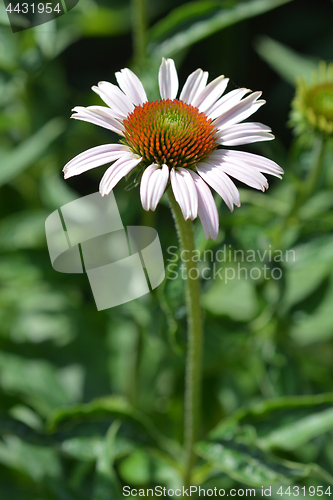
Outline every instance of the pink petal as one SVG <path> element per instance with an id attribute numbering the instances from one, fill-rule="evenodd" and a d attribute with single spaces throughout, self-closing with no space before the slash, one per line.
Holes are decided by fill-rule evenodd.
<path id="1" fill-rule="evenodd" d="M 204 90 L 208 77 L 208 72 L 204 72 L 200 69 L 198 69 L 191 74 L 190 74 L 185 83 L 180 95 L 179 99 L 189 104 L 191 104 L 196 98 Z"/>
<path id="2" fill-rule="evenodd" d="M 242 151 L 224 150 L 228 155 L 228 158 L 235 160 L 240 160 L 247 164 L 248 166 L 258 170 L 261 172 L 270 174 L 277 177 L 281 178 L 281 176 L 284 172 L 282 168 L 278 164 L 271 160 L 262 156 Z"/>
<path id="3" fill-rule="evenodd" d="M 178 89 L 178 77 L 174 61 L 172 59 L 168 59 L 162 58 L 162 62 L 159 71 L 159 82 L 160 94 L 162 99 L 175 99 L 177 95 Z"/>
<path id="4" fill-rule="evenodd" d="M 206 183 L 202 179 L 200 176 L 191 170 L 189 171 L 194 181 L 197 190 L 198 198 L 198 214 L 202 224 L 205 233 L 206 239 L 211 238 L 216 240 L 218 234 L 219 228 L 219 218 L 217 208 L 214 199 L 210 190 Z"/>
<path id="5" fill-rule="evenodd" d="M 240 200 L 239 193 L 235 185 L 227 175 L 221 170 L 216 166 L 209 163 L 199 162 L 196 167 L 199 174 L 204 180 L 208 184 L 220 195 L 230 210 L 233 211 L 234 205 L 240 206 Z"/>
<path id="6" fill-rule="evenodd" d="M 103 81 L 98 83 L 98 86 L 93 86 L 92 90 L 98 94 L 101 98 L 112 110 L 118 114 L 120 118 L 125 118 L 134 110 L 134 106 L 130 100 L 117 86 L 112 84 L 108 82 Z"/>
<path id="7" fill-rule="evenodd" d="M 141 202 L 144 209 L 148 211 L 150 209 L 154 211 L 164 192 L 169 178 L 169 169 L 167 165 L 162 165 L 152 164 L 146 168 L 142 176 L 140 186 L 140 192 Z"/>
<path id="8" fill-rule="evenodd" d="M 116 119 L 112 114 L 111 110 L 105 107 L 93 106 L 87 108 L 78 106 L 73 109 L 74 113 L 71 118 L 91 123 L 113 131 L 114 132 L 120 135 L 124 135 L 124 128 L 121 122 Z"/>
<path id="9" fill-rule="evenodd" d="M 132 153 L 129 153 L 123 156 L 107 169 L 100 183 L 99 189 L 102 196 L 109 194 L 118 182 L 131 171 L 134 167 L 138 165 L 142 159 L 141 157 Z"/>
<path id="10" fill-rule="evenodd" d="M 274 135 L 271 134 L 271 129 L 263 124 L 255 122 L 249 122 L 245 123 L 241 123 L 228 126 L 218 131 L 218 143 L 224 145 L 233 146 L 247 144 L 262 141 L 270 140 L 274 139 Z"/>
<path id="11" fill-rule="evenodd" d="M 130 69 L 126 68 L 115 74 L 117 81 L 119 85 L 122 90 L 131 101 L 134 105 L 140 105 L 148 100 L 143 86 L 139 78 L 138 78 Z"/>
<path id="12" fill-rule="evenodd" d="M 66 164 L 63 169 L 65 179 L 77 175 L 94 168 L 116 160 L 131 153 L 130 148 L 124 145 L 118 144 L 108 144 L 105 145 L 94 147 L 79 154 Z"/>
<path id="13" fill-rule="evenodd" d="M 172 168 L 170 172 L 170 178 L 173 192 L 176 200 L 180 207 L 183 214 L 185 220 L 189 219 L 193 220 L 197 217 L 198 211 L 198 197 L 196 188 L 193 180 L 191 175 L 187 169 L 180 167 Z"/>
<path id="14" fill-rule="evenodd" d="M 239 103 L 242 98 L 246 93 L 250 92 L 250 90 L 245 88 L 240 88 L 229 92 L 214 103 L 211 107 L 207 109 L 205 113 L 209 119 L 214 119 L 218 117 Z"/>
<path id="15" fill-rule="evenodd" d="M 264 191 L 268 188 L 268 183 L 266 178 L 261 174 L 259 170 L 255 169 L 247 164 L 243 161 L 230 156 L 226 150 L 219 150 L 212 152 L 206 161 L 214 165 L 228 175 L 237 179 L 251 187 Z"/>
<path id="16" fill-rule="evenodd" d="M 212 106 L 220 97 L 224 92 L 227 86 L 229 79 L 227 79 L 223 76 L 220 76 L 208 84 L 202 92 L 197 96 L 195 100 L 192 101 L 192 105 L 198 107 L 200 112 L 204 112 Z"/>
<path id="17" fill-rule="evenodd" d="M 235 123 L 238 123 L 252 115 L 258 109 L 266 102 L 263 100 L 258 100 L 262 92 L 255 92 L 243 99 L 237 104 L 230 109 L 226 111 L 222 112 L 222 114 L 211 123 L 217 128 L 223 128 L 227 125 L 229 126 Z"/>

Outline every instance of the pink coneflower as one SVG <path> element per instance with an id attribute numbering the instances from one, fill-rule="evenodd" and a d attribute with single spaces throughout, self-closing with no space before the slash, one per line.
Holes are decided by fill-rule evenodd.
<path id="1" fill-rule="evenodd" d="M 113 162 L 103 175 L 99 189 L 102 196 L 107 195 L 121 179 L 134 170 L 139 183 L 140 178 L 140 193 L 142 205 L 145 210 L 155 210 L 169 182 L 185 219 L 200 217 L 206 237 L 217 238 L 219 223 L 216 205 L 209 186 L 219 194 L 231 211 L 240 204 L 239 192 L 230 177 L 240 180 L 249 186 L 264 191 L 269 186 L 263 172 L 280 177 L 284 170 L 271 160 L 251 153 L 226 149 L 220 146 L 233 146 L 273 139 L 270 128 L 258 122 L 241 123 L 266 102 L 260 98 L 262 92 L 253 92 L 243 87 L 223 95 L 229 80 L 222 75 L 207 85 L 208 73 L 198 69 L 188 77 L 178 99 L 178 77 L 173 59 L 163 59 L 158 75 L 161 100 L 149 103 L 141 81 L 132 71 L 126 68 L 116 74 L 119 87 L 108 82 L 102 82 L 92 88 L 108 106 L 74 107 L 72 118 L 90 122 L 113 131 L 122 137 L 121 143 L 98 146 L 79 154 L 64 167 L 65 178 L 80 174 L 95 167 Z"/>

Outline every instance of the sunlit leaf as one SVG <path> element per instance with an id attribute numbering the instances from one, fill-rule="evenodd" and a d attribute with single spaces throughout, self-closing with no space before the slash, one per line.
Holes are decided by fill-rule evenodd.
<path id="1" fill-rule="evenodd" d="M 126 484 L 131 484 L 144 485 L 148 484 L 151 480 L 152 466 L 152 460 L 150 456 L 144 450 L 140 449 L 141 450 L 136 450 L 127 458 L 122 461 L 120 467 L 120 474 Z"/>
<path id="2" fill-rule="evenodd" d="M 38 247 L 42 244 L 45 245 L 45 221 L 48 215 L 49 215 L 47 211 L 41 210 L 39 211 L 25 211 L 14 214 L 1 220 L 0 225 L 0 248 L 4 250 L 16 250 L 20 248 L 31 248 Z"/>
<path id="3" fill-rule="evenodd" d="M 293 86 L 297 77 L 304 76 L 309 81 L 311 81 L 312 73 L 318 69 L 318 61 L 302 55 L 282 44 L 268 37 L 261 37 L 256 44 L 257 51 L 262 58 L 284 79 Z"/>
<path id="4" fill-rule="evenodd" d="M 79 194 L 72 190 L 69 186 L 64 180 L 62 174 L 60 174 L 60 168 L 57 173 L 53 171 L 49 172 L 45 172 L 41 180 L 41 198 L 45 205 L 53 209 L 57 209 L 62 206 L 73 201 L 79 197 Z"/>
<path id="5" fill-rule="evenodd" d="M 73 437 L 64 441 L 61 446 L 63 451 L 70 456 L 79 460 L 90 462 L 92 461 L 96 461 L 104 450 L 105 442 L 105 436 L 95 436 L 87 436 Z M 117 438 L 113 445 L 112 451 L 115 458 L 118 458 L 128 454 L 133 448 L 133 444 L 129 441 L 121 438 Z"/>
<path id="6" fill-rule="evenodd" d="M 47 415 L 53 408 L 70 403 L 71 399 L 66 387 L 63 385 L 55 368 L 52 364 L 44 360 L 27 360 L 22 357 L 2 352 L 0 356 L 0 384 L 3 389 L 18 394 L 34 408 L 42 414 Z"/>
<path id="7" fill-rule="evenodd" d="M 188 3 L 175 10 L 153 28 L 151 35 L 151 39 L 148 49 L 152 56 L 158 58 L 163 57 L 169 57 L 222 29 L 246 19 L 259 15 L 289 2 L 291 0 L 253 0 L 255 1 L 238 3 L 233 8 L 225 8 L 223 2 L 196 2 Z"/>
<path id="8" fill-rule="evenodd" d="M 330 281 L 323 299 L 320 302 L 320 303 L 316 309 L 312 314 L 306 311 L 296 311 L 294 318 L 294 324 L 291 329 L 291 337 L 300 345 L 307 345 L 329 340 L 333 337 L 332 324 L 332 313 L 333 291 L 333 283 Z"/>
<path id="9" fill-rule="evenodd" d="M 103 420 L 109 422 L 109 425 L 119 419 L 122 423 L 119 433 L 122 435 L 138 442 L 155 444 L 165 449 L 172 454 L 177 454 L 178 450 L 177 446 L 172 442 L 162 436 L 146 416 L 131 406 L 127 401 L 120 397 L 111 396 L 106 398 L 97 399 L 87 404 L 74 405 L 70 407 L 57 409 L 50 415 L 48 427 L 51 432 L 63 430 L 74 429 L 76 425 Z"/>
<path id="10" fill-rule="evenodd" d="M 210 432 L 210 436 L 213 438 L 222 437 L 221 431 L 224 435 L 226 425 L 229 426 L 231 422 L 240 422 L 244 421 L 248 418 L 257 418 L 268 417 L 274 412 L 284 410 L 312 407 L 327 404 L 333 404 L 333 393 L 325 393 L 321 394 L 304 396 L 289 396 L 267 399 L 251 405 L 243 407 L 236 411 L 230 418 L 223 421 L 217 425 L 215 429 Z"/>
<path id="11" fill-rule="evenodd" d="M 284 425 L 280 428 L 273 431 L 258 441 L 263 448 L 277 448 L 289 450 L 292 450 L 306 443 L 313 438 L 333 429 L 333 409 L 329 409 L 322 411 L 297 420 L 288 425 Z"/>
<path id="12" fill-rule="evenodd" d="M 276 483 L 289 484 L 300 478 L 310 476 L 320 477 L 329 482 L 333 481 L 333 477 L 316 465 L 312 464 L 305 465 L 286 461 L 278 461 L 274 460 L 268 455 L 253 447 L 250 448 L 230 441 L 221 441 L 219 442 L 201 442 L 197 444 L 196 449 L 197 454 L 212 464 L 216 469 L 220 470 L 234 479 L 244 484 L 255 487 L 266 486 L 270 486 Z"/>
<path id="13" fill-rule="evenodd" d="M 60 465 L 59 460 L 55 453 L 52 449 L 29 444 L 24 442 L 16 436 L 11 435 L 4 437 L 2 442 L 0 442 L 0 462 L 15 469 L 22 471 L 29 475 L 34 481 L 39 481 L 46 476 L 59 476 L 60 472 Z"/>
<path id="14" fill-rule="evenodd" d="M 219 263 L 214 263 L 213 272 L 216 276 L 212 280 L 212 285 L 203 296 L 203 307 L 212 314 L 220 316 L 227 316 L 237 321 L 247 321 L 253 319 L 256 315 L 258 311 L 258 305 L 254 289 L 254 282 L 250 279 L 245 279 L 245 273 L 250 271 L 246 267 L 246 263 L 240 263 L 240 267 L 237 269 L 233 262 L 223 262 L 221 266 Z M 242 308 L 238 307 L 241 302 Z"/>
<path id="15" fill-rule="evenodd" d="M 303 300 L 318 287 L 322 280 L 331 273 L 333 261 L 333 241 L 331 237 L 325 236 L 319 239 L 311 241 L 302 245 L 296 246 L 290 251 L 290 256 L 294 255 L 294 259 L 290 259 L 288 264 L 286 276 L 286 291 L 283 300 L 283 308 L 289 308 Z"/>
<path id="16" fill-rule="evenodd" d="M 33 163 L 40 158 L 50 145 L 64 130 L 65 126 L 63 120 L 59 118 L 55 118 L 42 127 L 42 128 L 31 137 L 17 146 L 13 151 L 2 159 L 0 167 L 0 186 L 12 180 Z"/>
<path id="17" fill-rule="evenodd" d="M 97 500 L 107 500 L 110 498 L 117 500 L 122 498 L 120 485 L 113 466 L 117 454 L 115 445 L 117 434 L 121 425 L 121 421 L 115 421 L 110 427 L 107 432 L 104 441 L 103 446 L 100 451 L 97 461 L 96 466 L 97 477 L 94 492 L 94 498 Z"/>

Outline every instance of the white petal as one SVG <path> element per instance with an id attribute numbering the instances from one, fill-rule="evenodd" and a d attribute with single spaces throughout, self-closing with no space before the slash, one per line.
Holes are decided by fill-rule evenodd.
<path id="1" fill-rule="evenodd" d="M 107 107 L 91 106 L 86 108 L 78 106 L 72 109 L 74 113 L 71 118 L 92 123 L 94 124 L 110 130 L 120 135 L 124 136 L 124 128 L 121 122 L 114 118 L 111 111 Z"/>
<path id="2" fill-rule="evenodd" d="M 214 199 L 210 190 L 206 183 L 202 179 L 200 176 L 191 170 L 189 171 L 194 181 L 197 190 L 198 198 L 198 215 L 200 219 L 205 233 L 206 239 L 211 238 L 216 240 L 218 234 L 219 228 L 219 218 L 217 208 Z"/>
<path id="3" fill-rule="evenodd" d="M 243 123 L 231 125 L 219 130 L 218 133 L 218 140 L 219 144 L 231 146 L 241 145 L 251 143 L 262 141 L 270 140 L 274 139 L 274 135 L 272 134 L 270 128 L 260 123 L 254 122 L 246 122 L 248 123 Z"/>
<path id="4" fill-rule="evenodd" d="M 108 144 L 100 146 L 94 147 L 79 154 L 66 164 L 63 169 L 65 179 L 82 173 L 86 171 L 105 164 L 114 161 L 131 152 L 130 148 L 124 145 L 118 144 Z"/>
<path id="5" fill-rule="evenodd" d="M 181 92 L 179 99 L 186 103 L 191 104 L 196 98 L 204 89 L 206 85 L 208 77 L 208 72 L 204 72 L 200 69 L 197 70 L 190 74 L 187 79 Z"/>
<path id="6" fill-rule="evenodd" d="M 268 188 L 268 183 L 266 178 L 261 174 L 259 170 L 252 167 L 242 160 L 234 158 L 233 156 L 228 153 L 233 151 L 223 150 L 216 150 L 208 157 L 206 161 L 213 164 L 228 175 L 237 179 L 251 187 L 264 191 Z"/>
<path id="7" fill-rule="evenodd" d="M 262 92 L 254 92 L 227 111 L 222 113 L 220 117 L 213 121 L 211 124 L 218 128 L 224 127 L 227 125 L 231 125 L 235 123 L 238 123 L 247 118 L 260 108 L 266 102 L 263 100 L 258 100 Z"/>
<path id="8" fill-rule="evenodd" d="M 224 92 L 227 86 L 229 79 L 227 79 L 223 76 L 220 76 L 208 84 L 202 92 L 197 96 L 195 100 L 192 101 L 192 105 L 198 107 L 200 112 L 204 112 L 212 106 L 220 97 Z"/>
<path id="9" fill-rule="evenodd" d="M 150 209 L 154 211 L 164 192 L 169 178 L 169 169 L 167 165 L 162 165 L 152 164 L 146 168 L 142 176 L 140 186 L 140 192 L 141 202 L 144 209 L 148 211 Z"/>
<path id="10" fill-rule="evenodd" d="M 125 118 L 134 110 L 134 106 L 130 100 L 117 86 L 112 84 L 108 82 L 103 81 L 98 83 L 98 86 L 93 86 L 92 90 L 99 95 L 104 102 L 115 112 L 119 115 L 120 118 Z"/>
<path id="11" fill-rule="evenodd" d="M 160 94 L 162 99 L 175 99 L 177 95 L 178 89 L 178 77 L 174 61 L 172 59 L 168 59 L 162 58 L 162 62 L 159 71 L 159 84 Z"/>
<path id="12" fill-rule="evenodd" d="M 132 153 L 124 155 L 107 169 L 100 183 L 99 189 L 102 196 L 109 194 L 116 184 L 134 168 L 142 159 L 142 158 Z"/>
<path id="13" fill-rule="evenodd" d="M 131 101 L 133 103 L 136 105 L 140 105 L 148 100 L 142 82 L 130 69 L 126 68 L 115 74 L 117 81 L 119 85 L 122 90 Z"/>
<path id="14" fill-rule="evenodd" d="M 242 161 L 251 167 L 255 168 L 261 172 L 270 174 L 277 177 L 281 178 L 281 176 L 284 172 L 282 168 L 278 164 L 271 160 L 262 156 L 246 152 L 229 150 L 224 150 L 224 152 L 228 154 L 228 158 Z"/>
<path id="15" fill-rule="evenodd" d="M 197 217 L 198 211 L 198 197 L 196 188 L 193 179 L 191 175 L 187 169 L 180 167 L 172 168 L 170 172 L 170 178 L 173 192 L 176 200 L 180 207 L 183 214 L 185 220 L 189 219 L 193 220 Z"/>
<path id="16" fill-rule="evenodd" d="M 218 117 L 239 103 L 242 98 L 246 93 L 250 92 L 250 90 L 245 88 L 240 88 L 229 92 L 218 100 L 218 101 L 209 108 L 205 112 L 209 119 L 214 119 Z"/>
<path id="17" fill-rule="evenodd" d="M 239 193 L 235 185 L 227 175 L 221 170 L 216 166 L 209 163 L 202 162 L 197 164 L 197 170 L 199 174 L 222 198 L 230 210 L 233 211 L 234 205 L 240 206 L 240 200 Z"/>

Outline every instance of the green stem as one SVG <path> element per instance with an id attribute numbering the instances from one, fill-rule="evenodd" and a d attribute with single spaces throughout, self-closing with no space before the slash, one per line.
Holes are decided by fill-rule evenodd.
<path id="1" fill-rule="evenodd" d="M 132 14 L 132 25 L 133 47 L 133 53 L 134 65 L 137 69 L 141 69 L 144 65 L 146 54 L 146 32 L 147 28 L 146 7 L 146 0 L 131 0 Z"/>
<path id="2" fill-rule="evenodd" d="M 175 199 L 171 187 L 168 192 L 171 207 L 182 251 L 186 251 L 186 259 L 184 259 L 186 267 L 186 303 L 188 319 L 188 346 L 186 364 L 185 387 L 184 416 L 184 448 L 185 460 L 184 483 L 185 487 L 191 486 L 191 474 L 195 461 L 195 455 L 193 451 L 194 444 L 198 438 L 200 419 L 201 395 L 202 357 L 203 331 L 202 333 L 202 318 L 200 300 L 200 286 L 196 263 L 193 259 L 195 250 L 193 233 L 191 221 L 185 221 L 179 206 Z"/>
<path id="3" fill-rule="evenodd" d="M 317 188 L 322 177 L 324 166 L 325 144 L 325 139 L 318 137 L 313 147 L 314 149 L 314 155 L 312 165 L 308 175 L 301 186 L 290 209 L 290 210 L 282 222 L 275 236 L 275 248 L 279 248 L 280 243 L 283 235 L 291 220 L 298 215 L 298 212 L 313 194 Z"/>
<path id="4" fill-rule="evenodd" d="M 289 217 L 294 215 L 302 207 L 315 191 L 322 176 L 324 164 L 323 160 L 324 154 L 324 146 L 325 142 L 322 137 L 318 137 L 313 147 L 314 149 L 314 156 L 313 163 L 306 179 L 305 180 L 301 190 L 300 191 L 290 212 Z"/>
<path id="5" fill-rule="evenodd" d="M 310 197 L 316 189 L 321 178 L 323 173 L 324 165 L 325 141 L 322 137 L 318 137 L 314 146 L 314 160 L 312 168 L 306 180 L 305 190 L 306 198 Z"/>

